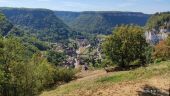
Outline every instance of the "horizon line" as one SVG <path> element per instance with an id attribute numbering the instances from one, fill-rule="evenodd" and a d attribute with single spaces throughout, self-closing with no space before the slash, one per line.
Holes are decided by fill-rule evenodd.
<path id="1" fill-rule="evenodd" d="M 54 11 L 59 11 L 63 12 L 61 11 L 66 12 L 77 12 L 77 13 L 81 12 L 79 13 L 84 12 L 128 12 L 139 13 L 148 14 L 149 15 L 159 13 L 166 12 L 170 12 L 170 11 L 160 11 L 152 13 L 147 13 L 140 11 L 130 11 L 124 10 L 126 11 L 122 11 L 114 10 L 116 11 L 112 10 L 85 10 L 81 11 L 67 10 L 59 10 L 47 8 L 33 7 L 10 7 L 2 6 L 4 7 L 0 7 L 1 8 L 11 8 L 24 9 L 44 9 Z"/>

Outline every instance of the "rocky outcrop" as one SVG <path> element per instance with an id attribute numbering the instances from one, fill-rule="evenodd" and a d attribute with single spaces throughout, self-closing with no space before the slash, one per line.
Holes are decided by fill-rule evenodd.
<path id="1" fill-rule="evenodd" d="M 162 40 L 167 40 L 165 39 L 169 36 L 167 35 L 170 35 L 170 29 L 160 28 L 162 29 L 155 30 L 157 29 L 153 29 L 149 31 L 146 31 L 145 33 L 146 41 L 149 43 L 154 45 L 158 43 L 158 42 Z"/>

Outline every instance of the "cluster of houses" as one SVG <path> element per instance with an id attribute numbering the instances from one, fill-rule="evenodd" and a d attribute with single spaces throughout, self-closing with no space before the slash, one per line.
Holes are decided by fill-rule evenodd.
<path id="1" fill-rule="evenodd" d="M 90 40 L 88 40 L 84 38 L 80 38 L 75 41 L 77 41 L 78 49 L 71 53 L 77 52 L 75 53 L 77 54 L 73 56 L 69 55 L 71 56 L 69 57 L 73 59 L 69 60 L 68 59 L 65 61 L 69 61 L 70 64 L 67 65 L 71 66 L 69 65 L 74 65 L 74 68 L 82 68 L 82 70 L 84 70 L 88 69 L 89 62 L 93 63 L 89 60 L 92 59 L 94 59 L 96 62 L 97 60 L 102 58 L 101 53 L 101 49 L 99 45 L 95 46 L 92 46 L 89 41 Z"/>
<path id="2" fill-rule="evenodd" d="M 64 45 L 65 44 L 55 43 L 51 44 L 53 50 L 59 52 L 64 52 L 66 55 L 66 59 L 63 61 L 62 61 L 60 65 L 65 66 L 67 68 L 71 68 L 69 67 L 76 68 L 81 68 L 85 70 L 86 69 L 87 69 L 88 62 L 87 62 L 86 58 L 83 57 L 86 57 L 91 58 L 89 57 L 97 58 L 101 58 L 101 54 L 100 53 L 101 49 L 97 47 L 100 47 L 98 46 L 95 47 L 96 51 L 94 52 L 90 52 L 91 54 L 88 53 L 88 50 L 91 46 L 89 40 L 85 39 L 87 38 L 80 37 L 76 39 L 77 49 L 72 46 L 72 47 Z"/>

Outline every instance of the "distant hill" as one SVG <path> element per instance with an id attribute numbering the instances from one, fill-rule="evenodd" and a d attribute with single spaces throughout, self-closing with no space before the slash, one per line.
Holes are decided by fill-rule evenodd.
<path id="1" fill-rule="evenodd" d="M 71 36 L 73 32 L 67 25 L 63 23 L 63 21 L 56 17 L 56 16 L 53 11 L 46 9 L 36 9 L 18 8 L 0 8 L 0 10 L 9 20 L 11 22 L 18 27 L 25 30 L 28 34 L 38 37 L 41 40 L 55 42 L 62 40 L 66 40 L 67 39 Z"/>
<path id="2" fill-rule="evenodd" d="M 80 32 L 86 33 L 101 34 L 109 34 L 111 33 L 113 28 L 117 25 L 124 24 L 136 24 L 142 26 L 144 26 L 150 16 L 151 15 L 141 13 L 139 12 L 123 12 L 105 11 L 96 11 L 79 12 L 75 12 L 59 11 L 55 11 L 56 16 L 57 16 L 61 19 L 67 24 L 74 30 Z"/>
<path id="3" fill-rule="evenodd" d="M 4 14 L 0 13 L 0 36 L 2 36 L 6 38 L 8 38 L 10 36 L 20 39 L 24 45 L 28 47 L 30 51 L 31 52 L 33 53 L 38 50 L 46 50 L 48 47 L 45 42 L 43 42 L 30 35 L 25 32 L 26 31 L 15 26 L 6 18 Z"/>
<path id="4" fill-rule="evenodd" d="M 72 22 L 74 21 L 72 20 L 74 20 L 79 16 L 80 16 L 81 13 L 80 12 L 76 12 L 64 11 L 55 11 L 56 16 L 58 17 L 66 23 L 68 24 Z"/>
<path id="5" fill-rule="evenodd" d="M 21 36 L 22 35 L 23 37 L 24 32 L 23 32 L 17 28 L 6 18 L 4 14 L 0 13 L 0 35 L 5 36 L 13 35 L 14 36 Z"/>

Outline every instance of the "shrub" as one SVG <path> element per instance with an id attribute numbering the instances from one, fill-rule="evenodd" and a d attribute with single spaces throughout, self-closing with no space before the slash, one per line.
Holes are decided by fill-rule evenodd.
<path id="1" fill-rule="evenodd" d="M 158 44 L 153 48 L 155 49 L 153 55 L 154 60 L 156 60 L 157 62 L 157 60 L 161 61 L 164 60 L 162 61 L 167 60 L 169 60 L 170 58 L 170 46 L 167 45 L 166 41 L 160 41 L 159 44 Z"/>
<path id="2" fill-rule="evenodd" d="M 64 68 L 59 67 L 61 68 L 57 68 L 55 72 L 55 79 L 54 77 L 55 82 L 68 82 L 74 79 L 75 78 L 76 70 L 72 69 L 68 69 Z"/>
<path id="3" fill-rule="evenodd" d="M 64 53 L 60 52 L 56 52 L 51 50 L 47 52 L 47 58 L 48 62 L 49 62 L 55 65 L 55 66 L 59 66 L 64 60 L 66 58 Z"/>

